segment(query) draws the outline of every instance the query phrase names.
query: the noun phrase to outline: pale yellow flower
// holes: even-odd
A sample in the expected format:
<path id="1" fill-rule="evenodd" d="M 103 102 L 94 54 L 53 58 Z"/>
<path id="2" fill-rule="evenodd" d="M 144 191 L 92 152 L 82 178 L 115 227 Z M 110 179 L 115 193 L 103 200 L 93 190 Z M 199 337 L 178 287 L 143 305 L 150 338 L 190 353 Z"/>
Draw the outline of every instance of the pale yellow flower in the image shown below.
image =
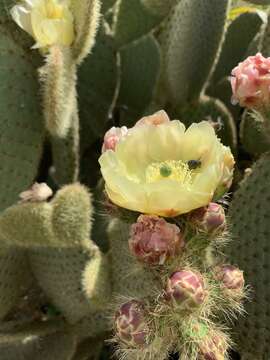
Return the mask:
<path id="1" fill-rule="evenodd" d="M 222 145 L 215 133 L 213 127 L 206 121 L 197 124 L 193 124 L 186 130 L 184 124 L 177 120 L 156 125 L 146 122 L 129 130 L 127 135 L 121 139 L 116 146 L 115 151 L 109 150 L 103 153 L 99 160 L 107 194 L 111 201 L 121 207 L 143 213 L 171 217 L 176 216 L 206 205 L 211 201 L 216 190 L 228 175 L 232 175 L 233 163 L 230 149 Z"/>
<path id="2" fill-rule="evenodd" d="M 39 48 L 46 48 L 53 45 L 59 45 L 70 46 L 74 40 L 74 29 L 73 16 L 69 6 L 69 0 L 25 0 L 21 3 L 14 6 L 11 10 L 11 14 L 13 19 L 18 25 L 35 39 L 36 43 L 34 47 Z"/>

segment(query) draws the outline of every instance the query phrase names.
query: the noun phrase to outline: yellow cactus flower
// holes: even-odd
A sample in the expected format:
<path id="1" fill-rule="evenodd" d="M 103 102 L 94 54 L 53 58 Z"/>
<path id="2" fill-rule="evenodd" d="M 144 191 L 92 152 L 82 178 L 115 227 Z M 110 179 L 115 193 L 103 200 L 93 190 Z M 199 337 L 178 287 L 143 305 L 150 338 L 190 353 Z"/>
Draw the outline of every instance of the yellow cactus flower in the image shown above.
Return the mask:
<path id="1" fill-rule="evenodd" d="M 211 125 L 205 121 L 197 124 L 193 124 L 186 130 L 184 124 L 177 120 L 166 122 L 153 122 L 152 117 L 150 122 L 145 121 L 129 130 L 126 136 L 122 137 L 113 150 L 108 150 L 103 153 L 99 160 L 107 194 L 111 201 L 121 207 L 147 214 L 152 214 L 167 217 L 172 217 L 189 212 L 194 209 L 207 205 L 212 199 L 216 190 L 228 175 L 232 176 L 234 162 L 229 148 L 222 145 Z"/>
<path id="2" fill-rule="evenodd" d="M 19 26 L 33 37 L 36 41 L 35 48 L 46 48 L 53 45 L 59 45 L 70 46 L 74 40 L 74 27 L 73 16 L 69 6 L 69 0 L 24 0 L 21 4 L 15 5 L 11 10 L 11 14 L 13 19 Z"/>

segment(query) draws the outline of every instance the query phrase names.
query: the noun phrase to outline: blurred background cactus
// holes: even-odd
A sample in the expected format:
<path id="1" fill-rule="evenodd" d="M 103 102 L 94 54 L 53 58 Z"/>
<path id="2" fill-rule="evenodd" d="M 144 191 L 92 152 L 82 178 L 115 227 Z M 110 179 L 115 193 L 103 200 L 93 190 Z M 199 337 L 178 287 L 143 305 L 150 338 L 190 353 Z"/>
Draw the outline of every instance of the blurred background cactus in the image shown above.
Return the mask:
<path id="1" fill-rule="evenodd" d="M 122 316 L 127 312 L 140 319 L 150 305 L 129 301 L 151 296 L 160 286 L 155 273 L 144 269 L 130 253 L 127 241 L 131 224 L 136 223 L 137 215 L 127 221 L 124 212 L 110 223 L 104 209 L 101 176 L 98 162 L 105 132 L 112 127 L 132 126 L 142 117 L 164 108 L 171 119 L 177 118 L 187 125 L 204 120 L 210 121 L 224 144 L 230 146 L 236 160 L 236 169 L 228 214 L 233 241 L 228 245 L 227 254 L 230 261 L 244 271 L 250 294 L 245 306 L 249 316 L 243 317 L 233 325 L 235 348 L 243 360 L 266 360 L 270 358 L 269 251 L 269 218 L 268 209 L 270 200 L 269 175 L 270 127 L 264 113 L 232 104 L 230 78 L 231 70 L 248 56 L 260 52 L 266 57 L 270 57 L 270 27 L 269 18 L 270 0 L 239 1 L 231 0 L 70 0 L 69 5 L 73 16 L 74 36 L 70 44 L 57 43 L 34 49 L 35 41 L 14 22 L 11 15 L 12 6 L 26 1 L 1 0 L 0 8 L 0 198 L 0 359 L 72 360 L 107 359 L 111 354 L 111 345 L 104 345 L 104 340 L 111 337 L 112 322 L 109 316 L 113 294 L 123 295 L 128 305 L 117 312 L 117 330 L 122 330 Z M 178 326 L 182 341 L 189 344 L 207 329 L 207 340 L 191 350 L 193 359 L 226 359 L 227 338 L 220 327 L 204 323 L 201 315 L 187 326 L 173 325 L 170 330 Z M 203 272 L 204 281 L 213 285 L 211 292 L 222 279 L 229 279 L 235 268 L 219 269 L 219 278 L 207 273 L 207 264 L 212 266 L 213 255 L 207 251 L 207 256 L 190 268 L 171 276 L 167 285 L 167 296 L 175 301 L 174 293 L 188 276 L 194 279 L 203 298 L 203 282 L 197 272 Z M 34 190 L 19 202 L 19 195 L 30 188 L 35 182 L 48 184 L 54 192 L 40 198 Z M 148 325 L 140 323 L 139 331 L 135 326 L 132 342 L 143 341 Z M 154 357 L 161 348 L 164 327 L 160 326 L 154 342 Z M 116 211 L 111 204 L 106 204 L 108 212 L 114 216 Z M 234 306 L 220 302 L 219 306 L 229 310 Z M 196 305 L 196 298 L 188 299 L 189 306 Z M 214 249 L 219 247 L 220 237 L 216 237 Z M 228 197 L 220 203 L 227 208 Z M 34 4 L 37 0 L 29 0 L 28 5 Z M 179 346 L 175 351 L 184 352 Z"/>

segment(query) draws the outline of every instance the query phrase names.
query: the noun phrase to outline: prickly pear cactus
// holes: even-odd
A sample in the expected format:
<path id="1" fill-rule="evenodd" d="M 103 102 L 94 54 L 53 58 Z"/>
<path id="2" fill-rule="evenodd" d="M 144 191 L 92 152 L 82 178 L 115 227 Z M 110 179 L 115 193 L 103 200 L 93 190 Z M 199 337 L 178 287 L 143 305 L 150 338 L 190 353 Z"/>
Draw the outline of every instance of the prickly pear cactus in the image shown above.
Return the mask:
<path id="1" fill-rule="evenodd" d="M 270 357 L 270 349 L 269 345 L 270 333 L 269 325 L 270 321 L 270 309 L 268 300 L 269 292 L 270 271 L 269 266 L 269 238 L 270 230 L 269 213 L 270 193 L 269 189 L 270 169 L 270 156 L 269 153 L 265 155 L 252 167 L 251 172 L 242 183 L 239 190 L 237 191 L 231 204 L 229 214 L 232 234 L 235 240 L 234 243 L 229 245 L 228 254 L 235 264 L 241 267 L 245 272 L 246 279 L 251 288 L 250 295 L 250 300 L 246 304 L 246 308 L 247 316 L 243 317 L 235 324 L 235 334 L 238 339 L 238 344 L 244 359 L 248 360 L 255 359 L 262 360 Z"/>
<path id="2" fill-rule="evenodd" d="M 242 156 L 249 162 L 268 149 L 267 121 L 263 123 L 230 104 L 231 90 L 228 77 L 232 68 L 247 55 L 260 50 L 267 55 L 269 38 L 266 7 L 269 1 L 261 0 L 243 3 L 227 0 L 39 0 L 2 0 L 0 6 L 0 151 L 0 360 L 26 359 L 45 360 L 98 360 L 107 356 L 102 350 L 105 339 L 111 341 L 117 357 L 129 360 L 165 360 L 173 353 L 179 354 L 179 360 L 228 360 L 233 342 L 227 330 L 227 319 L 243 312 L 242 302 L 246 295 L 243 274 L 237 265 L 246 269 L 248 280 L 262 296 L 257 303 L 249 306 L 251 317 L 238 323 L 246 329 L 236 334 L 243 344 L 246 334 L 253 336 L 252 349 L 247 343 L 242 355 L 260 360 L 263 351 L 268 355 L 267 341 L 268 327 L 258 330 L 255 316 L 267 316 L 266 261 L 252 279 L 260 252 L 253 253 L 255 246 L 247 248 L 254 264 L 247 269 L 248 256 L 242 257 L 230 249 L 231 260 L 224 258 L 224 246 L 230 238 L 223 207 L 227 202 L 226 192 L 231 188 L 234 161 L 232 154 Z M 238 194 L 256 191 L 246 185 L 255 177 L 258 194 L 248 200 L 252 205 L 265 189 L 256 168 L 267 178 L 267 154 L 258 164 L 237 194 L 230 211 L 233 232 L 238 236 L 236 228 L 246 232 L 245 220 L 250 214 L 246 205 L 236 212 Z M 267 216 L 256 202 L 258 210 L 247 224 L 260 224 Z M 266 241 L 267 227 L 264 222 L 256 233 L 261 242 Z M 139 134 L 151 126 L 151 131 L 139 139 Z M 261 247 L 267 255 L 267 243 Z M 159 184 L 168 184 L 160 191 Z M 250 230 L 245 242 L 253 235 Z M 230 10 L 236 5 L 244 8 Z M 123 144 L 130 141 L 126 149 Z"/>

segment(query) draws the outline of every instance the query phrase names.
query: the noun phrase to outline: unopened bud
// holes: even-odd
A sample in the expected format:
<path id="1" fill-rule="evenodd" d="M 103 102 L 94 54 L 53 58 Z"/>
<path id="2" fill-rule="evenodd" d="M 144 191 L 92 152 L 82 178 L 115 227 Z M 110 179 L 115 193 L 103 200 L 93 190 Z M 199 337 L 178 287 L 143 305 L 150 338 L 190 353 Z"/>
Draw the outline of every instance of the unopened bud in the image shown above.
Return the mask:
<path id="1" fill-rule="evenodd" d="M 128 131 L 127 127 L 124 126 L 120 128 L 116 127 L 113 127 L 105 133 L 104 140 L 102 148 L 102 152 L 104 152 L 108 150 L 112 150 L 114 151 L 116 146 L 122 138 L 123 138 L 127 135 Z"/>
<path id="2" fill-rule="evenodd" d="M 140 301 L 132 300 L 123 304 L 117 312 L 115 318 L 115 327 L 116 335 L 120 341 L 130 347 L 143 347 L 146 343 L 148 331 L 148 327 L 145 320 L 145 309 L 143 305 Z"/>
<path id="3" fill-rule="evenodd" d="M 211 339 L 208 339 L 205 343 L 200 346 L 199 360 L 225 360 L 226 353 L 227 349 L 227 344 L 223 337 L 218 335 L 213 335 Z"/>
<path id="4" fill-rule="evenodd" d="M 131 233 L 129 241 L 130 252 L 139 260 L 150 265 L 161 265 L 169 258 L 171 258 L 180 253 L 184 245 L 183 237 L 180 230 L 176 225 L 169 223 L 162 218 L 156 216 L 140 215 L 136 223 L 131 226 Z"/>
<path id="5" fill-rule="evenodd" d="M 222 206 L 216 203 L 211 203 L 207 206 L 202 208 L 200 208 L 196 210 L 191 213 L 190 218 L 191 222 L 193 223 L 201 229 L 210 233 L 213 232 L 220 231 L 220 232 L 224 230 L 226 226 L 226 219 L 224 210 Z"/>
<path id="6" fill-rule="evenodd" d="M 217 280 L 221 281 L 224 287 L 231 290 L 239 290 L 239 291 L 243 290 L 244 286 L 244 280 L 243 271 L 242 271 L 236 267 L 231 265 L 222 265 L 215 268 L 215 273 Z"/>
<path id="7" fill-rule="evenodd" d="M 181 270 L 173 273 L 168 280 L 165 292 L 165 299 L 171 302 L 181 308 L 185 310 L 192 309 L 198 307 L 203 304 L 206 297 L 205 285 L 201 274 L 190 270 Z"/>

